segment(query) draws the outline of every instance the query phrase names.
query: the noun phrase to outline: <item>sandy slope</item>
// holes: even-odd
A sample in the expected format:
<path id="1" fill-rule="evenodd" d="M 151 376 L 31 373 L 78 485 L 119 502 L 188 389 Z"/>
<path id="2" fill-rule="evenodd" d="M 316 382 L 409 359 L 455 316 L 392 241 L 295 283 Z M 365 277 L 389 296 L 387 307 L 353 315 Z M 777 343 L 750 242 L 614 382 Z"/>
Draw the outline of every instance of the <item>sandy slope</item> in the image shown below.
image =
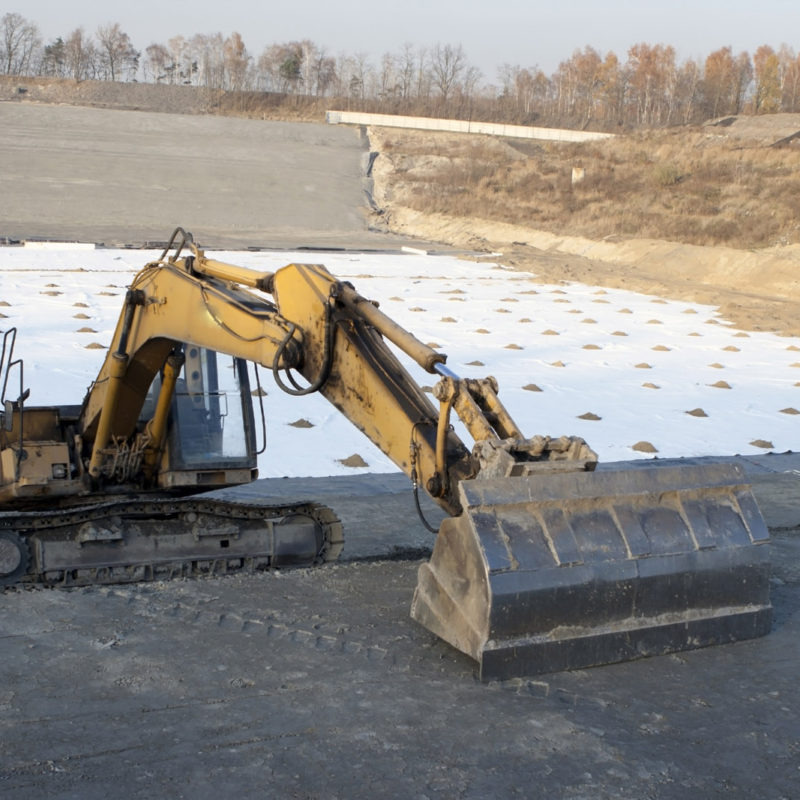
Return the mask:
<path id="1" fill-rule="evenodd" d="M 374 165 L 375 201 L 381 207 L 384 224 L 393 232 L 491 253 L 502 253 L 504 262 L 519 269 L 534 272 L 550 280 L 578 281 L 592 285 L 620 288 L 677 299 L 718 305 L 722 314 L 742 328 L 795 335 L 800 334 L 800 247 L 793 245 L 757 251 L 746 251 L 720 247 L 703 247 L 666 241 L 609 239 L 597 242 L 579 237 L 564 236 L 486 220 L 422 214 L 393 201 L 393 163 L 391 158 L 377 158 Z M 371 149 L 380 153 L 383 139 L 381 129 L 369 129 Z"/>

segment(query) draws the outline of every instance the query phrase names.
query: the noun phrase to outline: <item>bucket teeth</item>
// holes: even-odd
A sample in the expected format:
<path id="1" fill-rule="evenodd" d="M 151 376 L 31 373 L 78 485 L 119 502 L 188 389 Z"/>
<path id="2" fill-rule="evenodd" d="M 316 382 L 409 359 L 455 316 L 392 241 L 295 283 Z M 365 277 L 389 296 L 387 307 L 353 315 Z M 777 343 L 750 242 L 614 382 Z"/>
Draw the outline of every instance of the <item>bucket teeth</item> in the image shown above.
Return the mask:
<path id="1" fill-rule="evenodd" d="M 443 521 L 430 562 L 421 566 L 411 612 L 414 619 L 479 662 L 481 679 L 490 680 L 597 665 L 759 636 L 770 629 L 768 531 L 738 465 L 716 464 L 708 466 L 660 467 L 465 481 L 459 484 L 463 514 Z"/>

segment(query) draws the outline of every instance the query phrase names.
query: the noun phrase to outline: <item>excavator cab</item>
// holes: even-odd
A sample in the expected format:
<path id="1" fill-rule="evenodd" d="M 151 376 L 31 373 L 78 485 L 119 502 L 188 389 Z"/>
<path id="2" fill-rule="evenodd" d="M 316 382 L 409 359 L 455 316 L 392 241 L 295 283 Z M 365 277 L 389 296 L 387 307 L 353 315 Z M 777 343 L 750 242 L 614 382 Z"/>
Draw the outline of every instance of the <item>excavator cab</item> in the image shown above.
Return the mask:
<path id="1" fill-rule="evenodd" d="M 170 399 L 163 447 L 156 451 L 158 461 L 151 473 L 150 486 L 179 494 L 251 482 L 257 475 L 256 433 L 247 362 L 200 347 L 186 346 L 183 366 Z M 16 328 L 5 334 L 0 370 L 3 389 L 0 440 L 0 502 L 11 506 L 37 498 L 39 503 L 61 504 L 65 498 L 86 495 L 85 468 L 75 437 L 80 411 L 80 406 L 34 406 L 27 403 L 29 392 L 24 388 L 22 359 L 12 359 Z M 156 373 L 139 414 L 133 435 L 127 438 L 115 437 L 105 448 L 106 463 L 100 484 L 105 492 L 118 485 L 122 490 L 135 488 L 141 483 L 142 469 L 163 384 L 163 370 Z M 5 399 L 11 390 L 9 376 L 12 371 L 19 383 L 17 400 Z"/>
<path id="2" fill-rule="evenodd" d="M 185 348 L 185 361 L 173 393 L 163 457 L 158 473 L 158 484 L 165 488 L 190 487 L 194 490 L 249 482 L 257 476 L 256 433 L 247 362 L 200 347 L 190 346 Z M 157 375 L 151 386 L 139 424 L 144 427 L 155 412 L 156 401 L 161 388 L 161 376 Z"/>

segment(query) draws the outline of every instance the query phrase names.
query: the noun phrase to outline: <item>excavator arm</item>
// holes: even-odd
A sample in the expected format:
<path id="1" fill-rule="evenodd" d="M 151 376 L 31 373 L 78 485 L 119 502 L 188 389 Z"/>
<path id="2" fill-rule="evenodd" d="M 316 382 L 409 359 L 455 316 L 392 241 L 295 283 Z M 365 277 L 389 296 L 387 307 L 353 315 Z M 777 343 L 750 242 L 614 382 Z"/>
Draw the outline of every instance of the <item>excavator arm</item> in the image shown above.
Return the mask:
<path id="1" fill-rule="evenodd" d="M 88 459 L 88 474 L 95 479 L 102 475 L 110 441 L 132 436 L 153 377 L 165 370 L 159 413 L 155 415 L 145 459 L 152 471 L 163 443 L 165 417 L 178 368 L 169 368 L 186 344 L 203 347 L 252 361 L 271 370 L 281 388 L 296 396 L 318 391 L 452 516 L 461 513 L 458 485 L 486 470 L 494 474 L 518 474 L 551 461 L 568 461 L 571 468 L 592 468 L 597 458 L 580 438 L 526 440 L 498 398 L 495 380 L 462 380 L 445 367 L 446 356 L 419 341 L 348 284 L 333 277 L 322 265 L 293 263 L 273 273 L 261 273 L 211 259 L 181 230 L 175 252 L 145 266 L 131 284 L 107 357 L 84 402 L 78 425 Z M 434 390 L 438 409 L 387 344 L 387 340 L 440 380 Z M 452 430 L 451 415 L 457 414 L 480 447 L 473 454 Z"/>

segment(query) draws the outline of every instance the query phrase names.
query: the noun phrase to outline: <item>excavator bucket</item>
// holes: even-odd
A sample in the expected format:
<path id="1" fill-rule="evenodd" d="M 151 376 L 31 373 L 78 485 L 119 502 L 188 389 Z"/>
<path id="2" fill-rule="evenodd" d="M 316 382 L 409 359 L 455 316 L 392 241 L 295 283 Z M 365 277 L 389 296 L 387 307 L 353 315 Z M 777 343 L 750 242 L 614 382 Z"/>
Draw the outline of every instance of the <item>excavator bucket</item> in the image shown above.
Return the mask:
<path id="1" fill-rule="evenodd" d="M 722 463 L 708 466 L 652 467 L 461 481 L 462 515 L 443 521 L 430 562 L 421 566 L 411 611 L 412 618 L 479 662 L 481 679 L 487 681 L 598 665 L 765 635 L 770 630 L 768 531 L 739 466 Z"/>

